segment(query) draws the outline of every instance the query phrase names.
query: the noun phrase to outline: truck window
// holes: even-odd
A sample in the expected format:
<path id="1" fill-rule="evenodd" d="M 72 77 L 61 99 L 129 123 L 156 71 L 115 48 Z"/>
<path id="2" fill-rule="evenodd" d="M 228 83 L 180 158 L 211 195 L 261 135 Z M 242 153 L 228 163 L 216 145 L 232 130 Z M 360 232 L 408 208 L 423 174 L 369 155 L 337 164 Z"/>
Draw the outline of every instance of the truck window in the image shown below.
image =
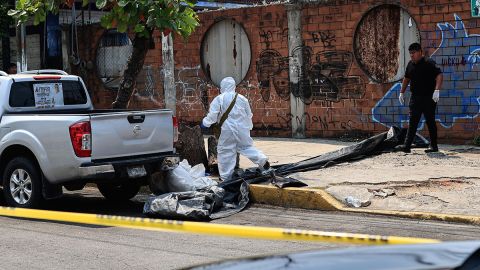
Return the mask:
<path id="1" fill-rule="evenodd" d="M 10 107 L 36 107 L 35 97 L 34 92 L 34 86 L 41 84 L 45 85 L 52 84 L 61 84 L 61 88 L 63 93 L 63 101 L 62 105 L 79 105 L 87 103 L 87 99 L 85 91 L 82 85 L 79 81 L 30 81 L 26 82 L 13 82 L 10 93 L 9 101 Z M 59 104 L 57 101 L 57 105 Z"/>

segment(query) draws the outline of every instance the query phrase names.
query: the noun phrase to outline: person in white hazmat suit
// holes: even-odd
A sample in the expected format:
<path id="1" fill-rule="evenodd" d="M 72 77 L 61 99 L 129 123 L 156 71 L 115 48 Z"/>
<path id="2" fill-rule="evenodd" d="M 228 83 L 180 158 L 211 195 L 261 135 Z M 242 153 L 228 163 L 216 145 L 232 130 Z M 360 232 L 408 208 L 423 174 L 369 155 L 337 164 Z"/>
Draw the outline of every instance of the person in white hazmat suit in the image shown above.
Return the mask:
<path id="1" fill-rule="evenodd" d="M 218 159 L 218 167 L 221 180 L 226 181 L 230 179 L 233 175 L 236 163 L 237 152 L 246 157 L 259 166 L 261 170 L 269 169 L 270 165 L 266 156 L 260 151 L 253 146 L 253 141 L 250 135 L 250 131 L 253 127 L 252 118 L 253 115 L 248 100 L 242 95 L 238 94 L 235 104 L 221 128 L 221 133 L 219 138 L 217 147 Z M 236 85 L 235 80 L 231 77 L 225 77 L 220 84 L 220 94 L 212 102 L 207 116 L 202 120 L 201 127 L 207 128 L 216 123 L 220 122 L 221 117 L 227 110 L 234 98 L 236 93 L 235 91 Z"/>

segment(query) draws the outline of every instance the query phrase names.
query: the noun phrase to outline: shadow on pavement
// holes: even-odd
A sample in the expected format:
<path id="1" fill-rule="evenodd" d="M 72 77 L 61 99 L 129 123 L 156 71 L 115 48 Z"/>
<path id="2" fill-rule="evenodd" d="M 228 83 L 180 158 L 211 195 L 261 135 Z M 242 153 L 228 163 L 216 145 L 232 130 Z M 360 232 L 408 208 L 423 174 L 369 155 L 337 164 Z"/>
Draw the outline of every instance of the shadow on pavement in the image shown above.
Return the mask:
<path id="1" fill-rule="evenodd" d="M 59 198 L 45 201 L 40 209 L 46 210 L 70 212 L 94 214 L 130 216 L 137 217 L 145 217 L 142 213 L 145 198 L 145 195 L 139 195 L 129 201 L 121 202 L 114 202 L 106 200 L 96 189 L 90 188 L 84 189 L 84 190 L 72 192 L 64 190 L 64 195 Z M 3 194 L 3 190 L 1 190 L 0 199 L 0 206 L 7 206 Z"/>

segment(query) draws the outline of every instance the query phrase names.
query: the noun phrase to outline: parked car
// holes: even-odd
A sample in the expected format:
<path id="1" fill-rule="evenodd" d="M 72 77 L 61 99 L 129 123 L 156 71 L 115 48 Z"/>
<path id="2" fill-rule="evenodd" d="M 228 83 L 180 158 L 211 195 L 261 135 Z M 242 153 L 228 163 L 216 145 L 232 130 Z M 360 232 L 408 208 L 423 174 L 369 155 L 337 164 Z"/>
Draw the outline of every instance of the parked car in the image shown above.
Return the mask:
<path id="1" fill-rule="evenodd" d="M 177 137 L 177 122 L 171 111 L 166 109 L 150 110 L 95 110 L 82 78 L 56 70 L 39 70 L 14 75 L 0 74 L 0 172 L 5 198 L 8 205 L 16 207 L 36 207 L 45 199 L 56 198 L 62 194 L 62 187 L 71 190 L 80 190 L 88 183 L 96 183 L 100 191 L 107 199 L 124 200 L 134 197 L 142 185 L 152 184 L 152 173 L 173 169 L 179 163 L 179 158 L 174 149 L 174 142 Z"/>
<path id="2" fill-rule="evenodd" d="M 353 269 L 360 270 L 442 270 L 450 269 L 461 270 L 480 270 L 480 241 L 467 241 L 463 242 L 449 242 L 434 244 L 403 245 L 368 247 L 355 247 L 351 248 L 334 250 L 312 251 L 281 255 L 276 255 L 233 260 L 229 260 L 184 269 L 199 270 L 215 270 L 219 269 L 226 270 L 250 270 L 254 269 L 271 270 L 314 270 L 318 269 L 327 270 L 349 270 Z"/>

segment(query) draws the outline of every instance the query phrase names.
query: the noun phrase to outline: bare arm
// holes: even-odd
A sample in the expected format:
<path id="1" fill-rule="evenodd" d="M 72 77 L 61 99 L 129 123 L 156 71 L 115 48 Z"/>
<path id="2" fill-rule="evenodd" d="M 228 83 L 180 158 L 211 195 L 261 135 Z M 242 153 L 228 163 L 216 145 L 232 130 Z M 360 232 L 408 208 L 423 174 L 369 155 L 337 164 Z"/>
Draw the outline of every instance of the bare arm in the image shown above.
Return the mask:
<path id="1" fill-rule="evenodd" d="M 404 78 L 402 82 L 401 93 L 405 93 L 407 87 L 410 82 L 410 79 L 405 77 Z"/>
<path id="2" fill-rule="evenodd" d="M 443 80 L 443 74 L 441 73 L 437 75 L 436 79 L 436 83 L 435 90 L 440 90 L 442 86 Z"/>

